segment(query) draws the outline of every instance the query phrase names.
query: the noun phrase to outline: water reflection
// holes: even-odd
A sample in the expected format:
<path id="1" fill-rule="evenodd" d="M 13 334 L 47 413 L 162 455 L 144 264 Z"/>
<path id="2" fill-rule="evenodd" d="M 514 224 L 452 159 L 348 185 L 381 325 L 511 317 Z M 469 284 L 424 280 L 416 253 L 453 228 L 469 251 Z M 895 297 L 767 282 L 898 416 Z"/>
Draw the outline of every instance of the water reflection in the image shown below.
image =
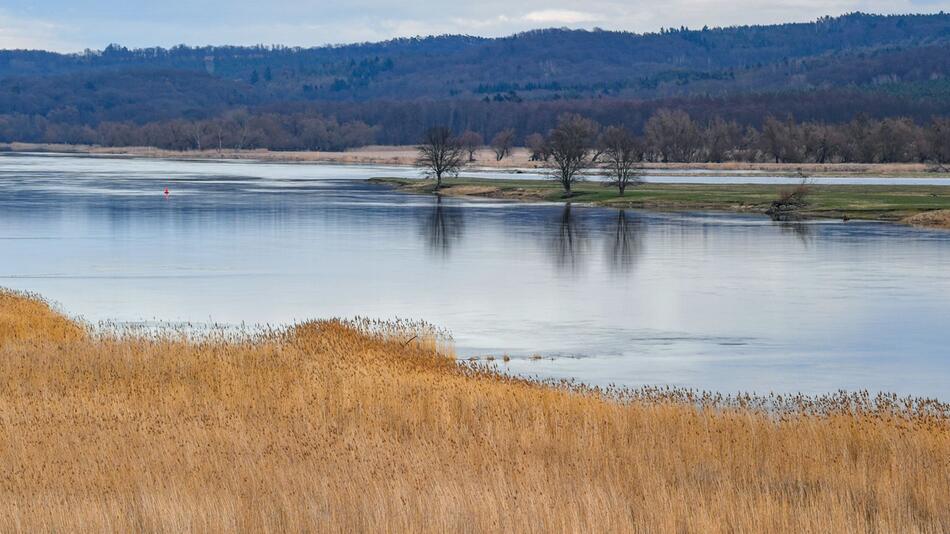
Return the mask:
<path id="1" fill-rule="evenodd" d="M 950 309 L 950 233 L 876 223 L 824 221 L 776 222 L 754 215 L 625 211 L 545 204 L 525 204 L 407 195 L 365 181 L 332 179 L 356 175 L 357 167 L 332 167 L 46 158 L 8 160 L 0 155 L 0 286 L 37 292 L 91 321 L 108 320 L 285 324 L 311 318 L 364 316 L 429 320 L 453 334 L 458 355 L 510 354 L 507 369 L 524 375 L 576 379 L 595 384 L 671 384 L 727 391 L 828 392 L 839 388 L 885 390 L 950 399 L 947 317 Z M 160 192 L 175 177 L 168 200 Z"/>
<path id="2" fill-rule="evenodd" d="M 442 196 L 435 196 L 433 208 L 423 216 L 420 232 L 426 244 L 427 250 L 434 255 L 440 256 L 444 258 L 448 257 L 453 246 L 460 242 L 464 232 L 464 217 L 462 209 L 458 206 L 445 206 Z"/>
<path id="3" fill-rule="evenodd" d="M 578 217 L 573 215 L 571 204 L 567 202 L 553 222 L 553 230 L 549 242 L 549 251 L 556 268 L 561 272 L 570 273 L 577 273 L 583 270 L 589 245 L 587 234 Z"/>
<path id="4" fill-rule="evenodd" d="M 625 210 L 620 210 L 614 220 L 613 227 L 608 233 L 606 250 L 607 263 L 612 271 L 620 273 L 628 273 L 635 266 L 643 248 L 643 224 L 641 220 L 630 214 Z"/>
<path id="5" fill-rule="evenodd" d="M 783 234 L 793 235 L 798 238 L 801 243 L 806 246 L 810 243 L 814 236 L 814 229 L 811 225 L 801 221 L 782 221 L 778 225 Z"/>

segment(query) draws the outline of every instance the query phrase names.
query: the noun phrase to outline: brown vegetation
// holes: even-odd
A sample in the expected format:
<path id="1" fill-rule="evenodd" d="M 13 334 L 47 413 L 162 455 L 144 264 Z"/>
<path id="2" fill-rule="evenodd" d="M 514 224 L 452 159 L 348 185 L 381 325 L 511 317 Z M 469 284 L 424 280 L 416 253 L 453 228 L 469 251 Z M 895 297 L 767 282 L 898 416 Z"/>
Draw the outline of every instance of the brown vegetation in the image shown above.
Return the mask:
<path id="1" fill-rule="evenodd" d="M 772 202 L 766 213 L 774 217 L 779 217 L 793 213 L 805 208 L 808 204 L 808 197 L 811 192 L 811 189 L 807 182 L 807 177 L 801 183 L 793 187 L 779 189 L 778 198 Z"/>
<path id="2" fill-rule="evenodd" d="M 0 302 L 0 522 L 10 531 L 286 531 L 737 532 L 944 532 L 950 529 L 950 426 L 946 404 L 859 395 L 822 398 L 725 399 L 650 389 L 615 395 L 509 379 L 448 357 L 429 336 L 407 337 L 407 324 L 317 322 L 251 336 L 210 335 L 194 341 L 175 335 L 92 332 L 65 319 L 35 300 L 4 292 Z"/>
<path id="3" fill-rule="evenodd" d="M 415 165 L 418 155 L 417 146 L 369 146 L 341 151 L 273 151 L 264 149 L 244 150 L 168 150 L 146 147 L 107 147 L 83 145 L 20 143 L 0 143 L 0 151 L 88 154 L 102 156 L 116 155 L 168 159 L 218 160 L 225 159 L 295 163 L 371 164 L 409 166 Z M 864 164 L 858 163 L 782 163 L 727 161 L 718 163 L 676 163 L 642 162 L 640 168 L 644 170 L 659 169 L 669 172 L 707 170 L 715 172 L 730 171 L 759 171 L 795 175 L 799 170 L 813 176 L 937 176 L 948 171 L 932 164 L 917 163 Z M 515 147 L 504 160 L 496 160 L 494 152 L 488 149 L 477 149 L 470 168 L 519 169 L 545 169 L 544 154 L 535 160 L 530 149 Z M 538 135 L 543 145 L 543 136 Z"/>
<path id="4" fill-rule="evenodd" d="M 950 229 L 950 210 L 936 210 L 923 212 L 906 218 L 902 222 L 916 226 L 938 228 L 943 228 Z"/>

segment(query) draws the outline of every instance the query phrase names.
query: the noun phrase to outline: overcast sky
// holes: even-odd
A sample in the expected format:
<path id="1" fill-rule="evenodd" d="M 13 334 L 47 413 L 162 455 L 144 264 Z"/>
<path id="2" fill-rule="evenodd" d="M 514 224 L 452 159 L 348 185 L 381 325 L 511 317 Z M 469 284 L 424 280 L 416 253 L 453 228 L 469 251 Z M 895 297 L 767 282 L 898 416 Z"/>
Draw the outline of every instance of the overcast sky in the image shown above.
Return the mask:
<path id="1" fill-rule="evenodd" d="M 854 11 L 881 13 L 917 13 L 950 11 L 950 0 L 736 0 L 725 2 L 709 0 L 590 0 L 582 2 L 565 0 L 475 0 L 470 1 L 400 0 L 161 0 L 1 0 L 0 5 L 0 48 L 35 48 L 62 51 L 79 51 L 86 48 L 99 49 L 113 42 L 131 47 L 217 44 L 279 44 L 309 46 L 360 41 L 376 41 L 394 37 L 454 33 L 497 36 L 543 27 L 599 28 L 643 32 L 684 25 L 692 27 L 813 20 L 821 15 L 836 15 Z"/>

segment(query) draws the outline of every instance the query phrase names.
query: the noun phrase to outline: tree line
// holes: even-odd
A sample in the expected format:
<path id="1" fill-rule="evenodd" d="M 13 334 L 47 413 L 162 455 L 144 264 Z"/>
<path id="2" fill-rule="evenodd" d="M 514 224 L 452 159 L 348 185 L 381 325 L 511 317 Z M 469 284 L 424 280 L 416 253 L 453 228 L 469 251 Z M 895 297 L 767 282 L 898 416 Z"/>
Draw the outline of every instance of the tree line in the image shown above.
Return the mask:
<path id="1" fill-rule="evenodd" d="M 610 132 L 624 131 L 631 139 L 633 152 L 638 162 L 711 162 L 734 161 L 792 163 L 853 163 L 950 162 L 950 117 L 935 117 L 922 124 L 905 117 L 874 119 L 862 114 L 846 123 L 800 122 L 791 117 L 766 116 L 759 127 L 716 115 L 706 120 L 697 120 L 682 109 L 661 108 L 648 117 L 639 129 L 621 124 L 603 125 L 589 116 L 598 143 L 605 144 Z M 148 146 L 172 150 L 270 149 L 275 150 L 337 150 L 379 143 L 381 128 L 356 119 L 344 121 L 311 112 L 283 113 L 256 113 L 238 109 L 213 118 L 196 120 L 176 119 L 139 124 L 131 122 L 105 122 L 92 126 L 51 121 L 42 116 L 0 115 L 0 141 L 85 144 L 108 146 Z M 466 149 L 467 160 L 472 160 L 476 150 L 487 143 L 499 160 L 508 156 L 512 147 L 519 145 L 530 148 L 534 160 L 547 161 L 552 155 L 544 149 L 551 129 L 519 135 L 516 128 L 504 127 L 487 136 L 470 128 L 452 136 Z M 558 122 L 566 115 L 586 116 L 574 113 L 561 113 Z"/>
<path id="2" fill-rule="evenodd" d="M 197 120 L 175 119 L 138 124 L 131 122 L 103 122 L 95 126 L 54 122 L 40 116 L 14 115 L 0 115 L 0 141 L 9 142 L 15 141 L 45 143 L 87 144 L 116 147 L 129 146 L 145 146 L 178 151 L 235 149 L 308 150 L 335 151 L 372 144 L 376 141 L 378 129 L 358 120 L 341 122 L 333 118 L 311 113 L 280 114 L 276 113 L 253 113 L 239 109 L 214 118 Z"/>
<path id="3" fill-rule="evenodd" d="M 920 125 L 907 118 L 889 118 L 874 120 L 862 115 L 846 123 L 798 122 L 791 116 L 784 118 L 767 116 L 760 127 L 742 126 L 738 122 L 717 116 L 706 122 L 697 122 L 682 110 L 661 109 L 645 123 L 642 135 L 635 138 L 639 158 L 643 161 L 666 162 L 711 162 L 734 161 L 788 163 L 836 163 L 847 162 L 870 163 L 930 162 L 950 162 L 950 117 L 933 117 L 928 124 Z"/>
<path id="4" fill-rule="evenodd" d="M 573 184 L 580 179 L 584 171 L 596 166 L 617 186 L 622 196 L 629 185 L 638 183 L 637 163 L 643 160 L 636 141 L 626 128 L 611 126 L 602 130 L 596 122 L 575 114 L 565 114 L 547 135 L 532 134 L 532 158 L 546 163 L 552 177 L 562 185 L 565 197 L 571 196 Z M 472 161 L 473 144 L 478 138 L 474 132 L 465 132 L 457 136 L 446 126 L 437 126 L 428 130 L 417 147 L 418 153 L 417 165 L 423 168 L 426 175 L 435 180 L 437 189 L 442 187 L 444 178 L 457 175 L 468 162 Z M 510 151 L 511 130 L 504 130 L 492 139 L 492 149 L 499 160 L 507 156 Z"/>
<path id="5" fill-rule="evenodd" d="M 545 134 L 533 133 L 524 140 L 533 161 L 542 162 L 563 188 L 565 197 L 571 196 L 573 185 L 593 168 L 612 182 L 623 196 L 627 187 L 639 183 L 639 167 L 646 162 L 773 161 L 777 163 L 826 163 L 848 161 L 885 163 L 930 161 L 945 171 L 950 163 L 950 118 L 936 118 L 924 128 L 906 119 L 887 119 L 875 121 L 862 117 L 843 125 L 828 125 L 817 123 L 798 124 L 791 117 L 784 121 L 768 116 L 760 130 L 717 118 L 704 125 L 697 124 L 684 111 L 662 109 L 648 120 L 642 135 L 637 136 L 623 126 L 603 127 L 595 121 L 577 114 L 563 114 L 557 125 Z M 455 175 L 469 162 L 481 138 L 476 132 L 467 131 L 456 135 L 448 127 L 439 126 L 429 129 L 418 146 L 419 156 L 417 162 L 435 181 L 438 189 L 446 176 Z M 504 130 L 491 141 L 497 159 L 503 159 L 510 150 L 511 130 Z"/>

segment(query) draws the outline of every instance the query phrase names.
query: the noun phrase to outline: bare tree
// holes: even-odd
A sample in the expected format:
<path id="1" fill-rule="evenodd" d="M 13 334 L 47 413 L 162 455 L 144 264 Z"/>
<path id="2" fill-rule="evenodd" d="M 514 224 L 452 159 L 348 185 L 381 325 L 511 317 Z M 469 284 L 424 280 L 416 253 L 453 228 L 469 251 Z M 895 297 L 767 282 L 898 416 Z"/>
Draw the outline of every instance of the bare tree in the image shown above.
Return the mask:
<path id="1" fill-rule="evenodd" d="M 882 163 L 891 163 L 905 161 L 923 161 L 926 157 L 926 141 L 923 132 L 908 118 L 887 118 L 881 121 L 877 129 L 877 158 Z"/>
<path id="2" fill-rule="evenodd" d="M 843 144 L 839 140 L 834 129 L 819 123 L 807 123 L 802 125 L 801 130 L 801 138 L 804 154 L 806 160 L 821 164 L 825 163 L 834 157 L 839 150 L 839 145 Z"/>
<path id="3" fill-rule="evenodd" d="M 635 185 L 639 183 L 639 173 L 637 167 L 640 160 L 640 153 L 638 145 L 635 139 L 628 130 L 622 127 L 611 126 L 604 131 L 601 137 L 601 158 L 602 166 L 613 185 L 618 187 L 620 195 L 623 196 L 628 185 Z"/>
<path id="4" fill-rule="evenodd" d="M 436 179 L 436 188 L 441 188 L 443 177 L 447 175 L 457 175 L 464 163 L 464 150 L 457 139 L 447 127 L 439 126 L 429 129 L 425 134 L 421 143 L 417 148 L 418 152 L 417 165 L 422 166 L 426 175 Z"/>
<path id="5" fill-rule="evenodd" d="M 471 130 L 467 130 L 459 136 L 459 142 L 468 154 L 468 162 L 474 162 L 475 160 L 474 154 L 484 143 L 482 135 Z"/>
<path id="6" fill-rule="evenodd" d="M 496 156 L 496 160 L 500 161 L 505 157 L 509 155 L 515 136 L 514 129 L 508 128 L 497 133 L 493 138 L 491 144 Z"/>
<path id="7" fill-rule="evenodd" d="M 707 124 L 705 129 L 702 134 L 705 146 L 705 161 L 718 163 L 723 161 L 727 158 L 729 151 L 738 147 L 741 143 L 742 131 L 740 125 L 734 121 L 727 122 L 717 115 Z"/>
<path id="8" fill-rule="evenodd" d="M 553 161 L 550 164 L 553 178 L 559 182 L 564 189 L 564 196 L 569 198 L 572 194 L 572 186 L 579 178 L 581 172 L 592 164 L 591 155 L 597 129 L 597 124 L 593 121 L 575 114 L 565 114 L 560 117 L 558 125 L 549 134 L 547 140 L 547 151 Z"/>
<path id="9" fill-rule="evenodd" d="M 679 110 L 660 109 L 646 122 L 644 129 L 647 139 L 652 148 L 663 162 L 686 162 L 691 161 L 701 143 L 698 127 L 685 111 Z"/>
<path id="10" fill-rule="evenodd" d="M 231 114 L 230 121 L 235 126 L 235 133 L 234 137 L 235 141 L 234 148 L 240 150 L 245 148 L 250 138 L 250 115 L 244 110 L 239 110 Z"/>
<path id="11" fill-rule="evenodd" d="M 950 172 L 950 118 L 934 118 L 927 132 L 927 137 L 929 142 L 930 156 L 935 165 L 935 169 L 939 172 Z"/>
<path id="12" fill-rule="evenodd" d="M 772 202 L 766 213 L 776 220 L 787 220 L 796 216 L 796 212 L 807 207 L 809 203 L 808 198 L 812 191 L 807 175 L 799 168 L 798 173 L 801 177 L 801 182 L 797 186 L 790 188 L 784 188 L 780 189 L 778 198 Z"/>
<path id="13" fill-rule="evenodd" d="M 224 141 L 226 122 L 221 118 L 216 118 L 211 121 L 210 126 L 216 140 L 217 150 L 220 153 L 223 149 L 223 141 Z"/>
<path id="14" fill-rule="evenodd" d="M 763 151 L 771 155 L 776 163 L 802 161 L 797 136 L 798 128 L 791 116 L 784 123 L 770 115 L 764 120 L 760 139 Z"/>
<path id="15" fill-rule="evenodd" d="M 192 136 L 194 141 L 194 145 L 197 151 L 202 151 L 202 138 L 204 133 L 205 127 L 204 123 L 200 121 L 195 121 L 192 125 Z"/>
<path id="16" fill-rule="evenodd" d="M 531 153 L 530 161 L 547 161 L 549 158 L 547 151 L 545 139 L 543 135 L 539 133 L 532 133 L 525 138 L 525 145 Z"/>

